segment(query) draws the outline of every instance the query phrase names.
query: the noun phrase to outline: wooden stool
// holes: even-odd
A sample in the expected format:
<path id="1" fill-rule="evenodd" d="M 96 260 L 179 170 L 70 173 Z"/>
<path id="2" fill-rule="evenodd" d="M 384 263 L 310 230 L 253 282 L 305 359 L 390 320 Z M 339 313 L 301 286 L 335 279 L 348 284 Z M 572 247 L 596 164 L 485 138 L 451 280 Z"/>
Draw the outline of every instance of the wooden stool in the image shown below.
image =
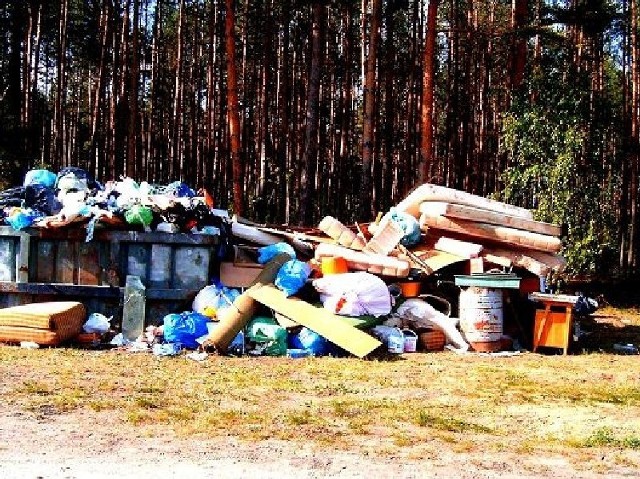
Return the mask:
<path id="1" fill-rule="evenodd" d="M 538 346 L 559 348 L 563 349 L 563 355 L 567 354 L 572 327 L 573 317 L 573 308 L 579 296 L 558 295 L 539 293 L 533 293 L 529 295 L 529 299 L 543 304 L 545 308 L 536 310 L 535 318 L 533 340 L 533 352 L 536 352 Z"/>

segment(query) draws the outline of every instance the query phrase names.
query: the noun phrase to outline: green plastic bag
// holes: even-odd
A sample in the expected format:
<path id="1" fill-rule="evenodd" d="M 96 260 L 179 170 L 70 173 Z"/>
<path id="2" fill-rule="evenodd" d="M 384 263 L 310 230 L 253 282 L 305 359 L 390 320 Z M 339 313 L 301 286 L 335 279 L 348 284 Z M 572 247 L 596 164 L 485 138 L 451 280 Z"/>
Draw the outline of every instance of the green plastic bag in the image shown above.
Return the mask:
<path id="1" fill-rule="evenodd" d="M 140 224 L 147 227 L 152 223 L 153 219 L 153 215 L 152 210 L 148 207 L 137 204 L 135 204 L 125 212 L 125 220 L 130 224 Z"/>
<path id="2" fill-rule="evenodd" d="M 247 328 L 247 337 L 249 341 L 256 344 L 255 351 L 268 356 L 285 356 L 287 352 L 287 331 L 271 318 L 265 317 L 255 317 L 249 324 Z"/>

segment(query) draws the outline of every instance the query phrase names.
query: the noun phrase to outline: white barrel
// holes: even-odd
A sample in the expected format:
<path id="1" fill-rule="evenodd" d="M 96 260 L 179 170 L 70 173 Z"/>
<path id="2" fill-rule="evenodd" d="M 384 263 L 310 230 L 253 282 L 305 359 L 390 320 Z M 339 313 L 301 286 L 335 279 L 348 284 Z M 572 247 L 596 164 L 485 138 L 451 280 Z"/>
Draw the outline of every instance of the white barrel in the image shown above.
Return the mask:
<path id="1" fill-rule="evenodd" d="M 502 290 L 476 287 L 470 287 L 461 291 L 459 299 L 459 307 L 460 327 L 466 339 L 476 351 L 496 351 L 500 349 L 501 339 L 503 331 L 503 305 Z"/>

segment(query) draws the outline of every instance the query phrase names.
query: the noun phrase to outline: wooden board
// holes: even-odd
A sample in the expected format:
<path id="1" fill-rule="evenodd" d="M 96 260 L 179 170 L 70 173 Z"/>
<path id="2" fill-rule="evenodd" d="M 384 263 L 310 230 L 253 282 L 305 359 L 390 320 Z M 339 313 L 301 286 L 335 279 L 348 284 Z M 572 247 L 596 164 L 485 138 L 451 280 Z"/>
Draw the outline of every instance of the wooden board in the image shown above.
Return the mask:
<path id="1" fill-rule="evenodd" d="M 429 268 L 428 275 L 452 264 L 466 260 L 466 258 L 449 253 L 431 249 L 429 250 L 414 250 L 413 254 L 419 258 L 419 260 Z M 418 264 L 414 267 L 418 268 Z M 408 260 L 411 261 L 410 257 Z"/>
<path id="2" fill-rule="evenodd" d="M 515 266 L 523 268 L 538 276 L 543 277 L 553 270 L 559 272 L 563 269 L 566 262 L 562 256 L 543 253 L 530 250 L 512 250 L 495 247 L 488 247 L 483 251 L 482 256 L 488 261 L 492 263 L 507 267 L 511 266 Z"/>
<path id="3" fill-rule="evenodd" d="M 287 298 L 283 292 L 270 284 L 256 289 L 252 289 L 247 293 L 255 300 L 308 328 L 358 357 L 364 357 L 383 344 L 375 338 L 347 324 L 339 317 L 321 307 L 316 307 L 308 303 Z"/>
<path id="4" fill-rule="evenodd" d="M 435 242 L 434 249 L 444 252 L 450 253 L 467 259 L 478 258 L 484 246 L 447 237 L 441 237 Z"/>
<path id="5" fill-rule="evenodd" d="M 462 191 L 427 183 L 420 186 L 414 190 L 395 207 L 399 210 L 406 212 L 417 218 L 420 216 L 420 205 L 426 201 L 436 201 L 473 206 L 487 210 L 494 211 L 532 220 L 534 215 L 528 210 L 523 208 L 475 195 Z"/>
<path id="6" fill-rule="evenodd" d="M 561 227 L 550 223 L 541 222 L 507 214 L 486 210 L 480 208 L 443 202 L 437 202 L 429 201 L 420 204 L 420 212 L 432 216 L 443 216 L 509 227 L 538 233 L 553 236 L 560 236 L 561 232 Z"/>
<path id="7" fill-rule="evenodd" d="M 254 243 L 266 246 L 267 245 L 275 244 L 281 242 L 280 238 L 274 235 L 261 231 L 257 228 L 236 222 L 232 222 L 232 234 L 237 237 Z"/>
<path id="8" fill-rule="evenodd" d="M 510 245 L 516 247 L 523 247 L 553 253 L 559 252 L 562 247 L 560 239 L 556 237 L 529 232 L 506 227 L 493 225 L 458 219 L 454 220 L 441 216 L 430 216 L 423 214 L 420 219 L 420 224 L 422 228 L 427 228 L 432 227 L 449 231 L 473 238 L 478 238 L 497 242 Z"/>

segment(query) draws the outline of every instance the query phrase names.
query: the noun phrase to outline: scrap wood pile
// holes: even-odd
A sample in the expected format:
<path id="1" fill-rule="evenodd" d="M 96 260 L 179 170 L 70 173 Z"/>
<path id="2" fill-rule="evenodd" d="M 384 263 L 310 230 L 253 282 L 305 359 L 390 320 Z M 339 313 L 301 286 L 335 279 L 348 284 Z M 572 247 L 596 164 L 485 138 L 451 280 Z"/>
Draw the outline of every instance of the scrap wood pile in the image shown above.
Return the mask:
<path id="1" fill-rule="evenodd" d="M 171 232 L 187 231 L 199 234 L 213 224 L 228 250 L 212 283 L 197 294 L 189 311 L 172 313 L 162 319 L 162 325 L 152 325 L 132 344 L 116 336 L 114 344 L 164 355 L 176 354 L 183 348 L 226 354 L 283 355 L 296 356 L 349 353 L 361 358 L 377 351 L 440 350 L 447 344 L 453 349 L 464 351 L 470 347 L 445 299 L 418 294 L 421 280 L 454 263 L 469 262 L 470 271 L 520 268 L 540 277 L 563 268 L 559 226 L 534 221 L 529 210 L 432 184 L 422 185 L 374 223 L 346 225 L 327 215 L 315 228 L 257 225 L 240 218 L 231 218 L 223 211 L 213 209 L 210 198 L 199 198 L 183 184 L 174 184 L 189 194 L 157 194 L 129 179 L 93 191 L 82 171 L 74 170 L 50 179 L 55 196 L 38 186 L 36 202 L 47 214 L 6 210 L 5 221 L 18 229 L 24 226 L 17 220 L 30 219 L 33 226 L 55 228 L 78 222 L 86 224 L 88 240 L 90 221 L 115 216 L 119 225 Z M 111 328 L 104 317 L 82 330 L 94 340 Z M 405 286 L 409 278 L 419 289 L 410 292 Z M 22 203 L 33 192 L 21 191 Z"/>
<path id="2" fill-rule="evenodd" d="M 331 216 L 325 217 L 318 225 L 318 231 L 302 232 L 257 226 L 239 231 L 234 222 L 233 231 L 241 238 L 266 245 L 286 239 L 294 245 L 313 249 L 315 259 L 339 257 L 344 258 L 350 270 L 365 271 L 387 277 L 405 278 L 416 269 L 427 275 L 453 263 L 478 258 L 474 265 L 475 269 L 496 266 L 506 268 L 517 267 L 528 271 L 536 276 L 543 277 L 552 272 L 561 272 L 565 266 L 565 260 L 559 253 L 562 246 L 560 226 L 534 220 L 530 210 L 456 190 L 431 184 L 425 184 L 416 189 L 377 222 L 370 224 L 356 224 L 354 228 L 346 226 Z M 253 230 L 253 236 L 247 232 Z"/>
<path id="3" fill-rule="evenodd" d="M 378 320 L 365 324 L 370 332 L 389 345 L 394 328 L 400 327 L 418 336 L 426 330 L 442 331 L 444 340 L 457 350 L 470 347 L 448 316 L 451 307 L 437 309 L 422 298 L 406 298 L 416 296 L 419 292 L 394 291 L 393 286 L 403 286 L 407 278 L 420 279 L 454 263 L 472 261 L 471 272 L 479 272 L 497 267 L 503 270 L 521 269 L 539 277 L 564 269 L 565 261 L 558 253 L 561 248 L 560 228 L 556 225 L 535 221 L 528 210 L 455 190 L 426 183 L 415 190 L 405 199 L 374 223 L 348 226 L 331 216 L 324 217 L 316 229 L 302 229 L 244 224 L 236 219 L 231 228 L 237 245 L 233 259 L 222 263 L 220 278 L 228 286 L 249 286 L 249 282 L 261 269 L 261 265 L 251 260 L 251 249 L 257 246 L 259 250 L 286 242 L 301 255 L 313 255 L 308 262 L 310 282 L 319 294 L 323 307 L 320 308 L 279 291 L 277 277 L 275 285 L 252 285 L 245 294 L 251 299 L 271 309 L 285 327 L 303 325 L 360 357 L 377 343 L 367 341 L 359 343 L 365 337 L 354 332 L 358 325 L 345 323 L 344 318 L 363 316 L 373 311 Z M 375 305 L 366 302 L 376 297 Z M 222 350 L 229 339 L 229 335 L 222 344 Z M 377 289 L 376 278 L 383 286 Z"/>

